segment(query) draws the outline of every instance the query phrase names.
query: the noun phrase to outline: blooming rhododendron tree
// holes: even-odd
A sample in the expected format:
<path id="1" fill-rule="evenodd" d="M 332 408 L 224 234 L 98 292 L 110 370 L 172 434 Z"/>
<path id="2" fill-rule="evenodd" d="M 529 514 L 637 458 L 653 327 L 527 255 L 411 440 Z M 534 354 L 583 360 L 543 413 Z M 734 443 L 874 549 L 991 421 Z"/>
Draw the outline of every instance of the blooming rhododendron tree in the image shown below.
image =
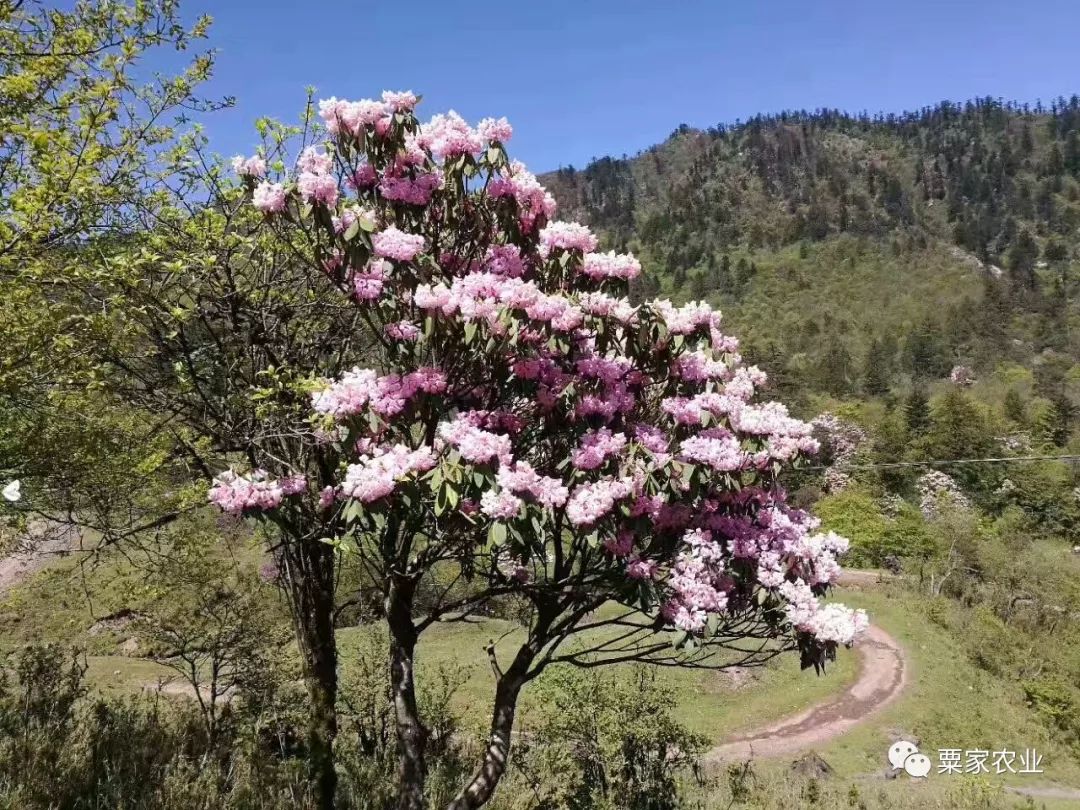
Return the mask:
<path id="1" fill-rule="evenodd" d="M 818 448 L 808 425 L 791 417 L 782 404 L 757 401 L 766 375 L 743 362 L 719 315 L 703 303 L 627 302 L 625 285 L 642 270 L 634 256 L 600 252 L 597 238 L 582 224 L 557 221 L 553 198 L 504 149 L 513 131 L 505 119 L 487 119 L 474 128 L 452 112 L 419 122 L 414 94 L 404 92 L 364 101 L 324 100 L 318 107 L 329 141 L 303 150 L 292 169 L 264 154 L 233 163 L 268 228 L 303 248 L 343 299 L 352 300 L 373 347 L 351 372 L 310 382 L 309 418 L 295 426 L 297 440 L 333 450 L 339 464 L 298 468 L 282 457 L 255 458 L 259 469 L 220 474 L 209 497 L 227 511 L 269 518 L 292 502 L 323 514 L 338 533 L 327 542 L 354 550 L 383 596 L 391 641 L 391 674 L 400 756 L 401 807 L 420 808 L 423 800 L 424 735 L 413 684 L 416 640 L 433 622 L 459 620 L 498 598 L 517 597 L 530 607 L 521 642 L 505 661 L 489 650 L 496 683 L 489 742 L 475 774 L 450 806 L 475 808 L 487 803 L 506 765 L 517 700 L 523 687 L 554 661 L 590 666 L 628 660 L 694 665 L 754 664 L 788 648 L 800 650 L 804 666 L 820 666 L 866 625 L 865 614 L 820 600 L 848 543 L 788 504 L 775 476 Z M 465 582 L 418 608 L 416 590 L 438 570 Z"/>

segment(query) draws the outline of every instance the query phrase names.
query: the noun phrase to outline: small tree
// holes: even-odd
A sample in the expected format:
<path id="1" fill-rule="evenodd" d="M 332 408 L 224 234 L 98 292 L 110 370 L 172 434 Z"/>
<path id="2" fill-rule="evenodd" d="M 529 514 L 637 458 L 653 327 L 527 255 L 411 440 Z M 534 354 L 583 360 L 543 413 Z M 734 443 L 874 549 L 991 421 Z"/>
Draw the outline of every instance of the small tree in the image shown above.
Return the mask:
<path id="1" fill-rule="evenodd" d="M 157 659 L 180 675 L 199 708 L 211 748 L 218 740 L 223 706 L 240 691 L 259 682 L 277 648 L 285 642 L 266 597 L 268 589 L 252 571 L 246 570 L 234 559 L 208 546 L 209 536 L 201 534 L 176 544 L 147 571 L 147 580 L 153 584 L 154 597 L 144 609 L 138 622 Z"/>
<path id="2" fill-rule="evenodd" d="M 322 101 L 319 108 L 329 139 L 325 150 L 308 145 L 289 175 L 273 153 L 234 161 L 268 230 L 297 256 L 294 266 L 318 268 L 319 277 L 304 277 L 309 298 L 334 291 L 353 308 L 371 345 L 363 366 L 324 380 L 325 357 L 349 354 L 354 336 L 328 337 L 305 379 L 298 369 L 263 369 L 267 401 L 310 400 L 309 419 L 275 423 L 277 453 L 264 441 L 248 446 L 252 470 L 220 474 L 209 495 L 221 508 L 276 523 L 295 548 L 352 548 L 384 598 L 396 732 L 401 809 L 423 806 L 425 731 L 417 705 L 415 675 L 417 639 L 436 622 L 461 620 L 509 594 L 529 605 L 523 633 L 507 659 L 488 649 L 496 683 L 488 743 L 472 777 L 449 806 L 455 810 L 484 806 L 505 771 L 518 699 L 524 686 L 556 661 L 588 667 L 629 660 L 676 666 L 756 665 L 784 650 L 800 649 L 804 666 L 820 666 L 865 626 L 865 614 L 817 601 L 836 574 L 845 539 L 815 532 L 816 520 L 788 506 L 774 476 L 816 448 L 809 426 L 790 417 L 781 404 L 752 402 L 765 375 L 741 363 L 737 341 L 721 332 L 719 314 L 699 302 L 679 308 L 660 300 L 633 307 L 621 294 L 641 268 L 632 256 L 597 252 L 597 239 L 581 224 L 553 221 L 554 201 L 503 148 L 512 131 L 505 120 L 484 119 L 475 130 L 453 112 L 419 124 L 412 93 L 386 93 L 381 101 Z M 417 603 L 420 585 L 447 571 L 468 585 Z M 295 534 L 297 513 L 326 534 Z M 292 312 L 299 330 L 310 310 Z"/>

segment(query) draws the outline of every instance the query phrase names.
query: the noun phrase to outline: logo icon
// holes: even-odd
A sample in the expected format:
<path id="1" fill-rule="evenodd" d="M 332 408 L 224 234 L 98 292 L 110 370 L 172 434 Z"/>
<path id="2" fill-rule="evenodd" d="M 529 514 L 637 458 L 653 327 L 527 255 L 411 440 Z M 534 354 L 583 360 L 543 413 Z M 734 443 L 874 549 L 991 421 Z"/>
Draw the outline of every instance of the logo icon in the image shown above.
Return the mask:
<path id="1" fill-rule="evenodd" d="M 904 769 L 912 778 L 925 778 L 929 773 L 932 767 L 930 758 L 924 754 L 916 752 L 908 756 L 904 762 Z"/>
<path id="2" fill-rule="evenodd" d="M 888 760 L 893 769 L 904 769 L 912 778 L 925 778 L 931 770 L 931 760 L 925 755 L 919 752 L 915 744 L 906 740 L 898 740 L 892 744 L 888 751 Z"/>

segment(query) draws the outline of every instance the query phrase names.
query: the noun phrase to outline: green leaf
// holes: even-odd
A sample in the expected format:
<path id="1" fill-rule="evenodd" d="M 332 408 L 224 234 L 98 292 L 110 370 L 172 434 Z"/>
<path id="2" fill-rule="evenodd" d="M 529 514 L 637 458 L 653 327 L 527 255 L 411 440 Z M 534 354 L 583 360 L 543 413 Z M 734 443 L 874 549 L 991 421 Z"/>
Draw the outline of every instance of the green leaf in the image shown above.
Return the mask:
<path id="1" fill-rule="evenodd" d="M 429 477 L 429 486 L 432 492 L 437 492 L 439 489 L 443 481 L 442 469 L 439 467 L 434 468 Z"/>
<path id="2" fill-rule="evenodd" d="M 505 523 L 501 522 L 493 522 L 489 528 L 488 537 L 488 544 L 494 546 L 500 546 L 505 543 L 507 535 L 507 527 Z"/>

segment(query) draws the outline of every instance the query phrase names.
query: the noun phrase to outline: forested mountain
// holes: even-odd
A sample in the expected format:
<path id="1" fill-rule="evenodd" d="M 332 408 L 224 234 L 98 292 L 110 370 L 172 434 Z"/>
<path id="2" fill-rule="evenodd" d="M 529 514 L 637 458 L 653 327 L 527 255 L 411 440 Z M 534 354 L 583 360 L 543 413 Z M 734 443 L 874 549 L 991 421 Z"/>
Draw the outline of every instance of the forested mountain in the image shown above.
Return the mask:
<path id="1" fill-rule="evenodd" d="M 601 158 L 581 170 L 565 168 L 541 178 L 561 203 L 561 216 L 582 218 L 604 234 L 610 246 L 637 251 L 648 270 L 639 292 L 720 303 L 743 337 L 747 351 L 793 392 L 813 390 L 842 395 L 881 395 L 914 379 L 943 377 L 958 363 L 988 372 L 1006 361 L 1041 370 L 1043 395 L 1062 401 L 1067 373 L 1080 357 L 1075 306 L 1080 234 L 1080 96 L 1043 106 L 985 98 L 890 115 L 849 115 L 836 110 L 792 111 L 701 131 L 681 126 L 663 143 L 630 158 Z"/>

